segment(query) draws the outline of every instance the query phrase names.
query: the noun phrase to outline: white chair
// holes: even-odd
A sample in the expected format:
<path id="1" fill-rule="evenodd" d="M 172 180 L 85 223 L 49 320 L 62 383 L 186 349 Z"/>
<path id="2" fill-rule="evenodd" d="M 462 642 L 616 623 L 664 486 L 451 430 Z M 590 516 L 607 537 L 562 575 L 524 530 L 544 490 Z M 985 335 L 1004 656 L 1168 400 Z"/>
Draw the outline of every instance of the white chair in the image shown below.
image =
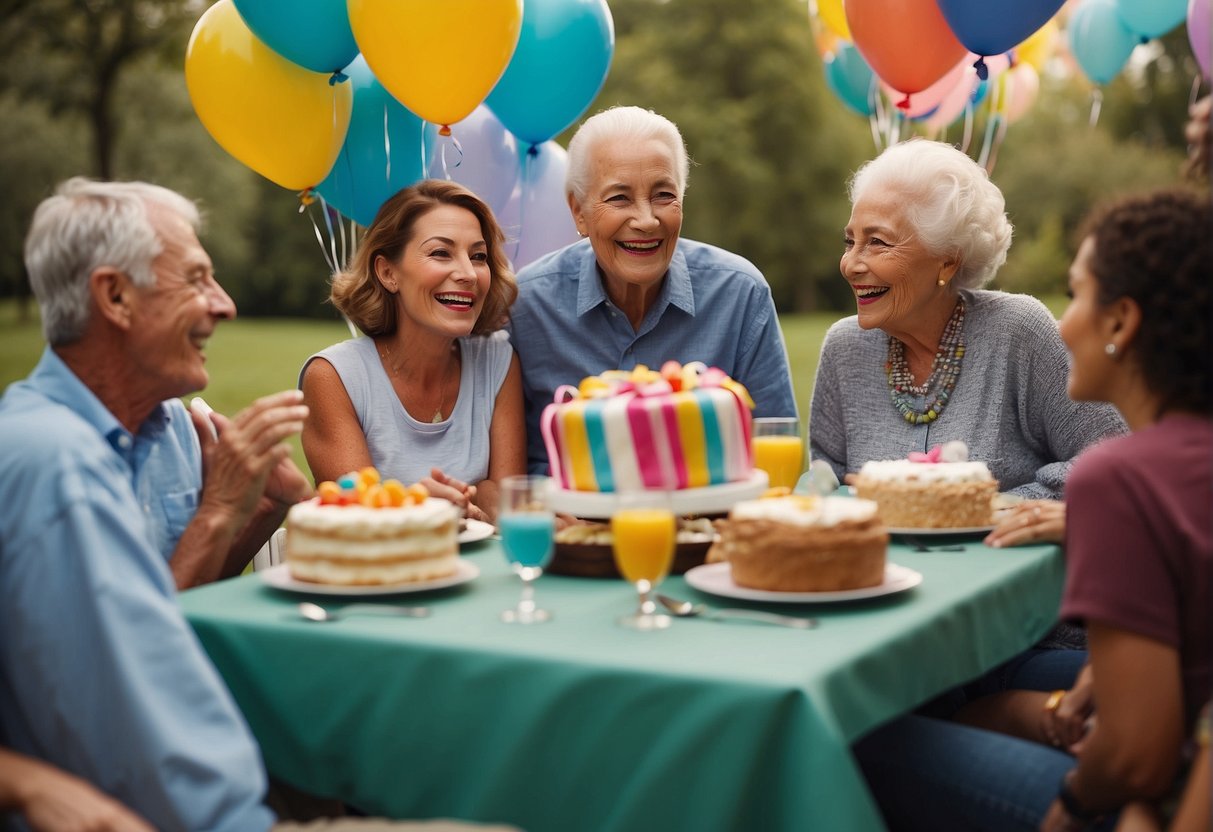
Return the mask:
<path id="1" fill-rule="evenodd" d="M 278 528 L 255 555 L 252 562 L 254 571 L 264 570 L 283 562 L 283 554 L 286 532 L 285 528 Z"/>

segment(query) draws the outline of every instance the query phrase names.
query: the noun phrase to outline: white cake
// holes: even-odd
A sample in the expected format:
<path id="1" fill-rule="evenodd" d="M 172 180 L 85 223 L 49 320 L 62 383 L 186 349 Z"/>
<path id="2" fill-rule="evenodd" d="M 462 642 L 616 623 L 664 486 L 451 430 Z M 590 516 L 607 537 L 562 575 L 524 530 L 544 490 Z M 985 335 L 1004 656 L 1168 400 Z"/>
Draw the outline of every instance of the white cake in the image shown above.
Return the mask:
<path id="1" fill-rule="evenodd" d="M 805 592 L 847 590 L 879 585 L 884 579 L 888 535 L 878 516 L 875 502 L 844 497 L 788 496 L 740 502 L 733 508 L 727 521 L 719 522 L 720 540 L 712 552 L 730 562 L 732 579 L 739 586 L 772 591 Z"/>
<path id="2" fill-rule="evenodd" d="M 984 527 L 993 524 L 993 501 L 998 492 L 998 484 L 984 461 L 967 461 L 967 449 L 962 461 L 944 461 L 961 454 L 936 453 L 916 454 L 910 459 L 871 461 L 862 466 L 854 482 L 856 495 L 877 502 L 882 520 L 888 527 L 935 529 Z"/>
<path id="3" fill-rule="evenodd" d="M 458 509 L 446 500 L 430 498 L 413 505 L 374 507 L 362 505 L 324 504 L 317 498 L 294 506 L 288 512 L 285 557 L 291 575 L 297 580 L 339 585 L 385 585 L 404 584 L 453 575 L 458 569 Z"/>

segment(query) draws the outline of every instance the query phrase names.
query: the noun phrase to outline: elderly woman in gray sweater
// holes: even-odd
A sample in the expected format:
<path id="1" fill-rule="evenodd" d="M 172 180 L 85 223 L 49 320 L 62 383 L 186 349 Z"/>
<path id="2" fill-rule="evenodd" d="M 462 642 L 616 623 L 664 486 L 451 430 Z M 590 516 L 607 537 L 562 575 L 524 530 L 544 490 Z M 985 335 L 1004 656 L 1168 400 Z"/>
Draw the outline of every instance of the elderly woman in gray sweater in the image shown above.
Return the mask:
<path id="1" fill-rule="evenodd" d="M 1067 356 L 1052 314 L 1035 298 L 981 289 L 1004 263 L 1012 234 L 1001 192 L 971 158 L 947 144 L 915 139 L 892 146 L 857 171 L 850 184 L 852 208 L 840 269 L 855 294 L 858 315 L 835 322 L 824 341 L 811 407 L 810 438 L 812 458 L 827 460 L 840 478 L 870 460 L 900 458 L 956 439 L 967 443 L 971 459 L 985 461 L 1003 489 L 1029 498 L 1060 499 L 1071 460 L 1094 441 L 1127 430 L 1121 418 L 1109 404 L 1074 403 L 1066 396 Z"/>

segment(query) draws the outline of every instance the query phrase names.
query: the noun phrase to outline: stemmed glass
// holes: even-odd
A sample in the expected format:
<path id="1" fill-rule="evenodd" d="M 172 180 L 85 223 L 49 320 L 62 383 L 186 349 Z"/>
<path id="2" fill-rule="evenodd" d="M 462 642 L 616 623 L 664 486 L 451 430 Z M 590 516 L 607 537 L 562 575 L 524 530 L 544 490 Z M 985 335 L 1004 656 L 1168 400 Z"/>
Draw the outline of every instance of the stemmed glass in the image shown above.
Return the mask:
<path id="1" fill-rule="evenodd" d="M 612 546 L 615 562 L 624 578 L 636 586 L 640 598 L 637 612 L 617 619 L 620 625 L 640 630 L 655 630 L 670 627 L 670 616 L 658 613 L 650 594 L 669 573 L 675 551 L 676 519 L 671 507 L 669 493 L 662 490 L 620 494 L 618 507 L 611 518 Z"/>
<path id="2" fill-rule="evenodd" d="M 547 622 L 552 614 L 536 605 L 532 581 L 540 576 L 553 555 L 555 525 L 554 514 L 547 502 L 549 478 L 523 475 L 503 478 L 500 482 L 500 508 L 497 520 L 505 555 L 524 584 L 518 605 L 501 613 L 501 620 L 507 623 L 529 624 Z"/>
<path id="3" fill-rule="evenodd" d="M 791 489 L 797 485 L 802 469 L 804 454 L 803 444 L 799 430 L 799 420 L 795 417 L 766 417 L 753 420 L 752 437 L 752 446 L 754 454 L 754 465 L 767 473 L 770 487 L 784 487 Z"/>

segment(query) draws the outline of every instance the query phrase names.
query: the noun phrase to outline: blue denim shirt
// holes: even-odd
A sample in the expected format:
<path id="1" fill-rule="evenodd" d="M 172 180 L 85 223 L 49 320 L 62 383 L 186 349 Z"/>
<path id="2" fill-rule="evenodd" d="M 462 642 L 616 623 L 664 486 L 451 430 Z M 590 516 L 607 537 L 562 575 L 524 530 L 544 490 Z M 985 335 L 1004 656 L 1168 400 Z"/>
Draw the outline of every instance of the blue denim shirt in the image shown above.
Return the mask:
<path id="1" fill-rule="evenodd" d="M 0 675 L 0 744 L 49 762 L 92 783 L 140 813 L 158 830 L 267 830 L 274 816 L 262 803 L 267 782 L 257 746 L 225 686 L 181 614 L 163 546 L 180 534 L 147 518 L 169 516 L 164 497 L 197 492 L 200 475 L 197 459 L 182 470 L 183 482 L 172 482 L 168 463 L 182 453 L 193 429 L 179 401 L 162 404 L 135 435 L 131 435 L 49 348 L 29 379 L 11 386 L 0 401 Z M 174 497 L 182 508 L 191 499 Z"/>
<path id="2" fill-rule="evenodd" d="M 756 404 L 754 416 L 796 416 L 796 408 L 786 350 L 768 284 L 756 267 L 740 256 L 703 243 L 680 238 L 659 294 L 637 331 L 606 294 L 591 245 L 584 239 L 530 264 L 518 273 L 519 296 L 511 311 L 510 335 L 521 365 L 526 411 L 528 467 L 533 473 L 547 473 L 548 461 L 539 427 L 539 417 L 561 384 L 577 385 L 583 377 L 612 369 L 631 369 L 640 363 L 658 370 L 667 359 L 719 367 L 747 387 Z"/>

